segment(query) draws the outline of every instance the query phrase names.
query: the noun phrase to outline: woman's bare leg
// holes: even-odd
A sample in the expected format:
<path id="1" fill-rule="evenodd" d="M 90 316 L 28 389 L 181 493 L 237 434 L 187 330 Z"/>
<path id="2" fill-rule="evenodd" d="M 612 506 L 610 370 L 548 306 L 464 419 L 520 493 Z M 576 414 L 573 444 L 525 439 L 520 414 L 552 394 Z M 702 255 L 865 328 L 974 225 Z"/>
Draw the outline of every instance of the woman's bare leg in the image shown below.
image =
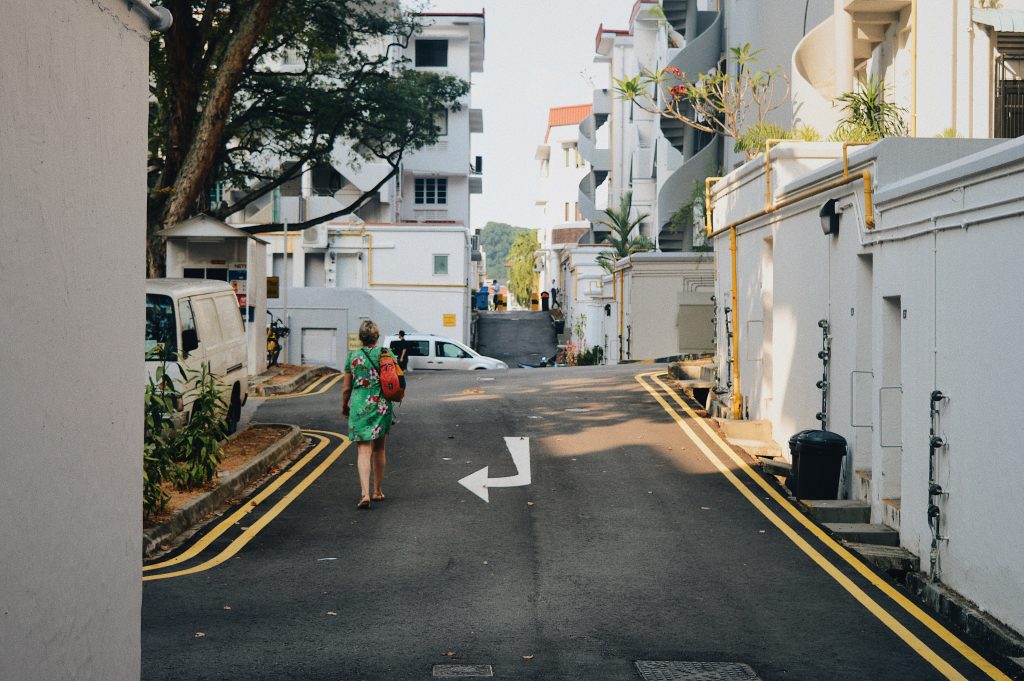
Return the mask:
<path id="1" fill-rule="evenodd" d="M 371 459 L 374 448 L 374 443 L 370 441 L 357 443 L 358 453 L 358 457 L 357 464 L 359 476 L 361 493 L 361 499 L 369 499 L 370 495 L 370 487 Z"/>
<path id="2" fill-rule="evenodd" d="M 386 449 L 387 435 L 383 435 L 372 443 L 373 492 L 374 497 L 379 498 L 383 498 L 382 485 L 386 463 Z"/>

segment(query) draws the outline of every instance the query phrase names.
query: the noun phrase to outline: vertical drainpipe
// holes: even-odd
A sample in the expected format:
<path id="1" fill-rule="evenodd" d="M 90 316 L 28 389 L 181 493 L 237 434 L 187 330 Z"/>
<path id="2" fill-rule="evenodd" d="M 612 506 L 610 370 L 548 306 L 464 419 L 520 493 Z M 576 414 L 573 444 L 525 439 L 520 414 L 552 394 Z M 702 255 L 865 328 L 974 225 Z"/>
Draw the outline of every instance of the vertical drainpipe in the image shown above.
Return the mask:
<path id="1" fill-rule="evenodd" d="M 733 419 L 742 419 L 742 400 L 740 390 L 739 352 L 738 291 L 736 226 L 732 226 L 730 230 L 730 250 L 732 270 L 732 286 L 733 326 L 732 350 L 733 356 L 732 368 L 733 374 L 732 407 Z"/>
<path id="2" fill-rule="evenodd" d="M 912 30 L 912 54 L 911 77 L 911 124 L 910 137 L 917 137 L 917 119 L 918 115 L 917 108 L 917 93 L 918 43 L 918 0 L 912 0 L 911 16 Z"/>

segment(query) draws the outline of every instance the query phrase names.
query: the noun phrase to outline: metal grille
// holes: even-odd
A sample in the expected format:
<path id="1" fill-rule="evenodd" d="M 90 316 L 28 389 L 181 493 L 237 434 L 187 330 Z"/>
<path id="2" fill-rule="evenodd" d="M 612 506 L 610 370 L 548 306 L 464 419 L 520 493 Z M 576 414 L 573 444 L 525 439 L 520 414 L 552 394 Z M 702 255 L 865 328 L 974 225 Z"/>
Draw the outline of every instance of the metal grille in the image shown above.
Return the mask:
<path id="1" fill-rule="evenodd" d="M 493 671 L 491 665 L 448 664 L 438 664 L 433 666 L 433 671 L 432 676 L 435 678 L 464 678 L 493 677 Z"/>
<path id="2" fill-rule="evenodd" d="M 994 112 L 995 138 L 1012 138 L 1024 135 L 1024 54 L 1005 54 L 998 57 L 996 63 L 996 74 Z"/>
<path id="3" fill-rule="evenodd" d="M 637 670 L 645 681 L 761 681 L 751 668 L 745 664 L 725 662 L 663 661 L 654 661 L 640 660 L 635 663 Z"/>

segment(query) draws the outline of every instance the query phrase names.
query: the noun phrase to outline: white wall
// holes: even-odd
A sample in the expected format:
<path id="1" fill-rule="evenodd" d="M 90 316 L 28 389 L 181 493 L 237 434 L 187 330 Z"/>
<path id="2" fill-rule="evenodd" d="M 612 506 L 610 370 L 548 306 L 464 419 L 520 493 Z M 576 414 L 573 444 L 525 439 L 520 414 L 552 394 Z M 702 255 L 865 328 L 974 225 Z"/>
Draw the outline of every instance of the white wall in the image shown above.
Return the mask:
<path id="1" fill-rule="evenodd" d="M 752 418 L 770 420 L 776 441 L 784 444 L 795 431 L 818 426 L 821 332 L 817 320 L 828 319 L 833 338 L 828 399 L 828 428 L 845 436 L 851 447 L 843 488 L 846 497 L 865 495 L 872 506 L 872 519 L 898 527 L 902 545 L 921 557 L 927 571 L 932 535 L 927 521 L 929 470 L 929 394 L 937 388 L 951 398 L 940 407 L 938 433 L 950 444 L 936 456 L 937 482 L 951 494 L 934 500 L 942 511 L 944 542 L 939 542 L 938 557 L 942 580 L 1018 631 L 1024 629 L 1024 606 L 1004 594 L 1017 593 L 1024 578 L 1024 538 L 1014 505 L 1024 474 L 1016 464 L 1017 399 L 1024 372 L 1011 350 L 1024 343 L 1024 316 L 1014 297 L 1019 285 L 1019 267 L 1004 255 L 1024 248 L 1018 217 L 1024 205 L 1018 189 L 1024 176 L 1024 142 L 1014 141 L 998 146 L 987 140 L 886 140 L 851 157 L 851 168 L 871 170 L 875 181 L 875 229 L 866 229 L 863 184 L 857 181 L 780 210 L 741 229 L 738 240 L 741 389 Z M 842 174 L 839 162 L 789 182 L 781 192 L 803 191 Z M 822 235 L 817 210 L 828 198 L 837 198 L 842 214 L 838 236 Z M 729 304 L 728 238 L 717 238 L 719 305 Z M 731 202 L 737 207 L 756 201 L 759 187 L 749 182 Z M 723 224 L 742 216 L 723 201 L 715 216 Z M 870 490 L 863 487 L 853 470 L 871 470 Z M 979 148 L 985 150 L 944 167 L 936 159 L 958 159 Z M 885 499 L 899 499 L 900 515 L 894 518 Z M 760 333 L 751 330 L 751 321 L 763 324 Z M 724 374 L 724 348 L 717 361 Z M 718 192 L 729 193 L 728 177 Z"/>
<path id="2" fill-rule="evenodd" d="M 0 158 L 0 232 L 5 246 L 0 252 L 0 306 L 6 319 L 0 351 L 0 384 L 6 386 L 0 415 L 2 484 L 0 503 L 0 679 L 138 679 L 140 670 L 142 415 L 142 391 L 144 376 L 143 305 L 149 27 L 120 0 L 16 0 L 6 3 L 0 29 Z"/>

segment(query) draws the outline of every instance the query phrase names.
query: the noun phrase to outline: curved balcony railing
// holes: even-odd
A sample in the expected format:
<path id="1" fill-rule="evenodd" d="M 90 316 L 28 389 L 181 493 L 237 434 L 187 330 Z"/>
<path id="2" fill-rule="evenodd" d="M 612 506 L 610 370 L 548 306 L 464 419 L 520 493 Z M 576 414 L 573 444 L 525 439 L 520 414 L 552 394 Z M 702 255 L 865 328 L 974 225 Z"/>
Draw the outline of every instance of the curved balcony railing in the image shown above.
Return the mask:
<path id="1" fill-rule="evenodd" d="M 597 148 L 596 136 L 597 130 L 600 126 L 599 117 L 592 114 L 583 119 L 579 125 L 578 148 L 580 155 L 591 165 L 594 170 L 605 171 L 610 170 L 611 164 L 610 150 Z"/>
<path id="2" fill-rule="evenodd" d="M 658 192 L 657 203 L 657 215 L 661 224 L 658 239 L 659 248 L 663 251 L 672 251 L 691 250 L 693 243 L 692 227 L 688 225 L 675 230 L 670 227 L 670 221 L 673 214 L 693 197 L 696 187 L 703 189 L 704 178 L 716 174 L 722 145 L 721 137 L 716 136 L 696 153 L 686 160 L 684 164 L 669 176 Z"/>
<path id="3" fill-rule="evenodd" d="M 662 251 L 677 251 L 692 247 L 692 231 L 688 228 L 673 231 L 669 228 L 671 216 L 693 195 L 695 185 L 716 172 L 721 145 L 718 137 L 700 132 L 674 118 L 662 118 L 659 125 L 667 143 L 683 157 L 682 163 L 668 162 L 667 177 L 658 188 L 656 214 L 659 223 L 658 244 Z M 693 79 L 699 73 L 706 73 L 717 66 L 722 51 L 722 14 L 718 12 L 696 12 L 695 25 L 691 22 L 690 29 L 697 34 L 673 57 L 668 66 L 677 68 Z"/>
<path id="4" fill-rule="evenodd" d="M 824 137 L 830 134 L 838 122 L 838 114 L 831 101 L 834 92 L 835 72 L 834 16 L 830 16 L 806 35 L 797 45 L 793 53 L 791 94 L 794 110 L 794 123 L 802 125 L 810 125 Z"/>
<path id="5" fill-rule="evenodd" d="M 699 73 L 705 73 L 717 65 L 722 51 L 722 12 L 697 12 L 697 24 L 698 34 L 683 48 L 677 53 L 667 66 L 677 68 L 692 79 Z M 687 148 L 688 142 L 692 140 L 689 127 L 672 118 L 662 118 L 661 125 L 663 134 L 676 149 L 687 156 L 695 152 L 693 148 Z"/>
<path id="6" fill-rule="evenodd" d="M 579 207 L 582 217 L 593 224 L 599 219 L 600 215 L 596 207 L 596 197 L 597 189 L 606 179 L 608 171 L 593 170 L 583 177 L 579 185 Z"/>

